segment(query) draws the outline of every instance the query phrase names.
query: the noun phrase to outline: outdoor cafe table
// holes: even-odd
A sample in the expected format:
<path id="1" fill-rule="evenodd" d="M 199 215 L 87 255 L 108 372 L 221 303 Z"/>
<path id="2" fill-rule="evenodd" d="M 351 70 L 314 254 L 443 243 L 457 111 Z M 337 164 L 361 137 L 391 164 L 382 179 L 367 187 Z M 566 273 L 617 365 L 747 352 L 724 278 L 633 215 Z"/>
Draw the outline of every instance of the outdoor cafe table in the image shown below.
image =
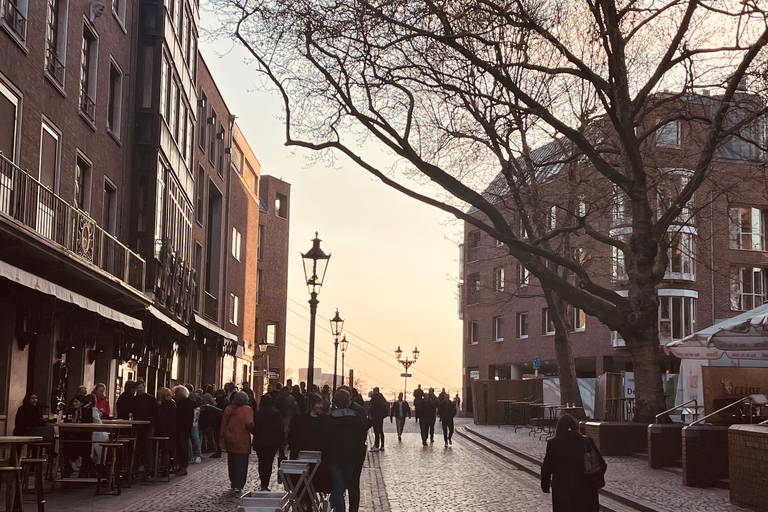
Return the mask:
<path id="1" fill-rule="evenodd" d="M 44 439 L 39 436 L 0 436 L 0 447 L 7 447 L 9 450 L 9 456 L 5 462 L 7 466 L 14 467 L 21 467 L 22 450 L 27 443 L 39 442 Z M 13 510 L 23 511 L 23 507 L 21 483 L 17 478 L 13 500 L 14 501 Z M 5 501 L 9 504 L 10 498 Z M 6 489 L 7 494 L 10 489 Z"/>
<path id="2" fill-rule="evenodd" d="M 54 424 L 59 433 L 59 455 L 56 468 L 54 472 L 54 482 L 71 482 L 94 483 L 98 482 L 98 478 L 94 477 L 86 478 L 64 478 L 58 476 L 62 461 L 64 458 L 64 444 L 85 443 L 93 443 L 92 439 L 66 439 L 63 434 L 68 433 L 81 433 L 106 432 L 109 436 L 109 442 L 115 442 L 119 437 L 120 431 L 133 428 L 131 424 L 126 422 L 118 422 L 116 423 L 58 423 Z"/>
<path id="3" fill-rule="evenodd" d="M 538 403 L 538 401 L 525 401 L 506 399 L 499 399 L 496 403 L 503 403 L 505 408 L 504 413 L 504 419 L 505 423 L 513 425 L 516 433 L 518 428 L 521 428 L 529 423 L 530 413 L 530 407 L 533 405 Z M 519 406 L 522 410 L 522 419 L 520 425 L 512 421 L 512 416 L 513 408 Z"/>

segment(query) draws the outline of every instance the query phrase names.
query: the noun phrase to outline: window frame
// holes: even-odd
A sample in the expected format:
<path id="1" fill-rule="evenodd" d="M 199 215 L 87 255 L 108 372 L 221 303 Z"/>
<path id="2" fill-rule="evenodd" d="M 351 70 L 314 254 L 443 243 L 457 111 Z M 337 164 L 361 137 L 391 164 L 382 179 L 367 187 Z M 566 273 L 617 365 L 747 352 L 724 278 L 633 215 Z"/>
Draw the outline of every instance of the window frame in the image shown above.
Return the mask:
<path id="1" fill-rule="evenodd" d="M 10 157 L 4 154 L 5 158 L 18 165 L 20 152 L 21 138 L 21 130 L 23 110 L 23 96 L 17 89 L 4 79 L 4 76 L 0 75 L 0 94 L 10 103 L 15 107 L 13 125 L 13 138 L 12 149 L 13 153 Z"/>
<path id="2" fill-rule="evenodd" d="M 496 316 L 492 318 L 492 322 L 493 336 L 494 342 L 500 342 L 504 340 L 503 331 L 503 316 Z"/>
<path id="3" fill-rule="evenodd" d="M 529 335 L 528 322 L 528 311 L 516 312 L 516 331 L 518 339 L 528 339 Z"/>
<path id="4" fill-rule="evenodd" d="M 768 279 L 768 269 L 764 267 L 740 265 L 735 265 L 731 267 L 730 285 L 730 309 L 733 311 L 748 311 L 765 303 L 766 299 L 766 286 Z M 749 271 L 751 272 L 750 287 L 752 291 L 745 291 L 744 274 Z M 760 292 L 754 290 L 757 282 L 760 286 Z M 754 280 L 756 274 L 760 274 L 759 281 Z"/>
<path id="5" fill-rule="evenodd" d="M 114 59 L 110 55 L 110 73 L 108 95 L 107 131 L 113 135 L 116 139 L 120 140 L 122 133 L 123 80 L 124 76 L 123 71 Z"/>
<path id="6" fill-rule="evenodd" d="M 505 291 L 505 267 L 498 267 L 493 270 L 494 281 L 493 286 L 494 291 L 499 293 Z"/>
<path id="7" fill-rule="evenodd" d="M 479 342 L 479 322 L 475 321 L 470 321 L 467 326 L 468 330 L 467 337 L 468 335 L 468 341 L 470 345 L 477 345 Z"/>
<path id="8" fill-rule="evenodd" d="M 98 83 L 99 37 L 95 29 L 88 20 L 84 17 L 83 25 L 81 51 L 80 74 L 80 113 L 91 125 L 95 125 Z"/>
<path id="9" fill-rule="evenodd" d="M 46 55 L 44 63 L 45 74 L 63 95 L 66 82 L 66 66 L 68 22 L 68 6 L 69 0 L 47 0 L 46 7 Z"/>
<path id="10" fill-rule="evenodd" d="M 90 214 L 92 201 L 92 191 L 93 165 L 91 160 L 89 159 L 78 149 L 76 153 L 75 163 L 74 182 L 73 204 L 77 209 Z M 81 191 L 83 197 L 79 197 Z M 78 178 L 83 176 L 82 181 Z M 80 171 L 84 168 L 84 172 Z"/>
<path id="11" fill-rule="evenodd" d="M 735 206 L 731 206 L 728 210 L 730 239 L 729 237 L 729 248 L 735 250 L 765 252 L 767 248 L 766 243 L 766 222 L 768 219 L 767 210 L 752 206 L 741 207 Z M 748 210 L 749 220 L 749 231 L 744 230 L 744 212 Z M 745 237 L 750 241 L 748 249 L 743 242 Z"/>
<path id="12" fill-rule="evenodd" d="M 674 120 L 661 124 L 662 120 L 657 118 L 656 123 L 656 128 L 654 134 L 654 141 L 656 146 L 663 147 L 680 147 L 681 143 L 681 124 L 679 120 Z"/>
<path id="13" fill-rule="evenodd" d="M 554 323 L 549 314 L 549 308 L 542 308 L 542 335 L 547 336 L 551 336 L 555 334 L 555 328 Z"/>
<path id="14" fill-rule="evenodd" d="M 1 17 L 2 24 L 12 36 L 15 39 L 25 48 L 27 35 L 28 13 L 29 0 L 18 0 L 16 5 L 10 2 L 3 2 L 4 9 Z M 15 10 L 15 13 L 10 10 L 9 6 Z"/>

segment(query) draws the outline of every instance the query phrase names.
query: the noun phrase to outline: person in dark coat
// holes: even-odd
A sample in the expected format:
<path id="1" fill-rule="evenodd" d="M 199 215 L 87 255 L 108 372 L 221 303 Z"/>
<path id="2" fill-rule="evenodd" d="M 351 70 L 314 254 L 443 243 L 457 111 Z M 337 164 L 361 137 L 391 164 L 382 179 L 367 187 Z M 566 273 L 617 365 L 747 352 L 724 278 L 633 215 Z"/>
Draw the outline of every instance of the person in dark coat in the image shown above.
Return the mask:
<path id="1" fill-rule="evenodd" d="M 401 438 L 403 431 L 406 418 L 411 418 L 411 410 L 408 402 L 404 400 L 403 393 L 399 393 L 397 402 L 392 405 L 390 413 L 390 421 L 392 422 L 394 416 L 397 420 L 396 427 L 399 442 Z"/>
<path id="2" fill-rule="evenodd" d="M 441 394 L 442 398 L 438 406 L 438 415 L 440 416 L 444 439 L 445 447 L 452 443 L 452 438 L 454 431 L 454 418 L 456 415 L 456 409 L 448 394 Z"/>
<path id="3" fill-rule="evenodd" d="M 211 440 L 208 446 L 215 445 L 215 451 L 209 458 L 221 458 L 221 448 L 219 445 L 219 437 L 221 426 L 223 411 L 215 405 L 214 399 L 209 393 L 205 393 L 203 397 L 205 404 L 200 409 L 199 420 L 198 425 L 205 438 Z"/>
<path id="4" fill-rule="evenodd" d="M 430 403 L 431 417 L 431 422 L 429 425 L 429 430 L 430 442 L 434 442 L 434 428 L 436 420 L 437 414 L 437 410 L 439 405 L 439 401 L 435 393 L 434 388 L 429 388 L 429 391 L 425 398 L 426 401 Z"/>
<path id="5" fill-rule="evenodd" d="M 552 498 L 553 512 L 599 512 L 598 489 L 591 485 L 584 474 L 584 443 L 586 438 L 579 433 L 576 420 L 570 414 L 563 414 L 558 421 L 555 430 L 555 437 L 548 441 L 546 452 L 541 471 L 541 490 L 548 494 L 552 488 Z M 601 467 L 604 474 L 607 467 L 603 458 L 599 456 Z"/>
<path id="6" fill-rule="evenodd" d="M 294 420 L 289 431 L 288 440 L 290 459 L 297 459 L 300 451 L 323 451 L 325 447 L 324 438 L 329 418 L 325 413 L 326 405 L 322 396 L 316 393 L 308 393 L 306 397 L 309 411 L 300 415 Z M 328 494 L 333 490 L 327 461 L 322 457 L 312 482 L 316 491 Z M 308 494 L 305 498 L 307 506 L 304 510 L 311 510 Z"/>
<path id="7" fill-rule="evenodd" d="M 334 511 L 345 511 L 344 492 L 348 490 L 349 498 L 349 512 L 355 512 L 359 511 L 360 493 L 359 482 L 366 450 L 365 443 L 368 426 L 367 417 L 356 412 L 351 406 L 351 393 L 342 387 L 336 391 L 334 398 L 334 409 L 331 414 L 326 432 L 325 451 L 322 458 L 328 461 L 333 487 L 329 501 Z"/>
<path id="8" fill-rule="evenodd" d="M 174 398 L 176 402 L 176 461 L 179 467 L 176 472 L 177 476 L 187 475 L 188 459 L 187 449 L 191 440 L 194 417 L 194 412 L 197 407 L 196 402 L 190 398 L 188 389 L 182 385 L 178 385 L 173 388 Z"/>
<path id="9" fill-rule="evenodd" d="M 37 393 L 29 391 L 23 400 L 22 404 L 17 411 L 15 421 L 15 426 L 13 432 L 13 436 L 20 436 L 29 435 L 29 430 L 38 427 L 45 427 L 46 423 L 43 417 L 41 407 Z"/>
<path id="10" fill-rule="evenodd" d="M 389 405 L 385 397 L 380 392 L 379 387 L 374 387 L 370 402 L 368 414 L 371 420 L 374 433 L 374 445 L 370 451 L 373 452 L 384 451 L 384 444 L 383 421 L 389 414 Z"/>
<path id="11" fill-rule="evenodd" d="M 414 401 L 415 415 L 420 428 L 421 437 L 423 446 L 427 446 L 427 441 L 429 437 L 429 430 L 430 426 L 434 420 L 436 412 L 434 408 L 427 399 L 423 398 Z"/>
<path id="12" fill-rule="evenodd" d="M 135 426 L 136 438 L 136 447 L 137 453 L 136 462 L 139 472 L 142 472 L 145 467 L 149 465 L 152 460 L 149 438 L 153 435 L 159 412 L 158 404 L 154 397 L 146 392 L 145 382 L 139 379 L 136 384 L 135 395 L 130 403 L 134 420 L 149 421 L 148 425 Z"/>
<path id="13" fill-rule="evenodd" d="M 216 406 L 223 411 L 231 403 L 227 397 L 227 391 L 221 389 L 216 390 L 214 398 L 215 398 Z"/>
<path id="14" fill-rule="evenodd" d="M 278 449 L 285 444 L 285 434 L 282 415 L 272 404 L 272 396 L 265 395 L 260 398 L 259 408 L 253 414 L 253 447 L 257 454 L 261 491 L 269 490 L 269 482 L 271 477 L 273 462 Z"/>
<path id="15" fill-rule="evenodd" d="M 169 437 L 168 441 L 164 441 L 160 446 L 161 454 L 161 465 L 165 468 L 160 476 L 165 477 L 168 475 L 170 459 L 173 454 L 175 461 L 176 439 L 176 407 L 171 390 L 165 387 L 160 387 L 157 392 L 157 397 L 159 405 L 159 413 L 154 433 L 158 437 Z"/>
<path id="16" fill-rule="evenodd" d="M 129 420 L 132 412 L 132 406 L 137 382 L 130 380 L 124 383 L 123 390 L 115 405 L 118 419 Z"/>

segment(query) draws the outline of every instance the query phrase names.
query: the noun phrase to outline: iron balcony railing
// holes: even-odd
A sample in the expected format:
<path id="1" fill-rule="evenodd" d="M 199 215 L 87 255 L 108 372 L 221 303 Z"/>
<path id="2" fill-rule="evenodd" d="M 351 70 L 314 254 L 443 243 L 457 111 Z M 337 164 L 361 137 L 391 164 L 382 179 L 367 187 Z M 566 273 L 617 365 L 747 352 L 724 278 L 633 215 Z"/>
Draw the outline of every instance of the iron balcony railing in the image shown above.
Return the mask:
<path id="1" fill-rule="evenodd" d="M 56 80 L 59 85 L 63 86 L 64 78 L 64 71 L 65 67 L 54 50 L 50 47 L 48 47 L 46 53 L 46 69 L 51 76 Z"/>
<path id="2" fill-rule="evenodd" d="M 91 122 L 95 122 L 95 103 L 89 96 L 86 84 L 81 83 L 81 96 L 80 107 L 81 111 Z"/>
<path id="3" fill-rule="evenodd" d="M 145 260 L 131 250 L 97 224 L 87 213 L 72 206 L 51 191 L 37 180 L 0 154 L 0 218 L 9 217 L 66 249 L 74 257 L 94 265 L 103 271 L 117 278 L 143 294 L 145 284 Z"/>
<path id="4" fill-rule="evenodd" d="M 204 306 L 203 310 L 206 317 L 213 319 L 218 319 L 218 299 L 212 295 L 207 291 L 205 291 L 204 296 Z"/>
<path id="5" fill-rule="evenodd" d="M 3 12 L 2 17 L 6 25 L 23 41 L 25 40 L 26 28 L 26 18 L 17 7 L 12 0 L 3 0 Z"/>

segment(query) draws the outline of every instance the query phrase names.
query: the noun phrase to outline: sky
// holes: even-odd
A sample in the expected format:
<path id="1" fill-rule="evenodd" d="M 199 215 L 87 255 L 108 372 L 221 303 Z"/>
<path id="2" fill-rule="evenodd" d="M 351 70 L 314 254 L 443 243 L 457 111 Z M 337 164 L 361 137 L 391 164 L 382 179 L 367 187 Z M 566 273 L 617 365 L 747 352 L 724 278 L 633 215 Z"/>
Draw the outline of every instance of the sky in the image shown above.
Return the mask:
<path id="1" fill-rule="evenodd" d="M 345 369 L 354 368 L 355 376 L 371 387 L 378 386 L 389 392 L 403 389 L 402 367 L 395 358 L 394 351 L 400 345 L 405 359 L 418 346 L 421 358 L 409 369 L 408 391 L 416 387 L 459 388 L 462 381 L 461 322 L 458 317 L 457 284 L 459 273 L 459 242 L 463 226 L 448 214 L 396 192 L 351 162 L 340 160 L 335 167 L 310 162 L 311 151 L 284 146 L 284 124 L 279 120 L 282 104 L 278 95 L 260 90 L 258 75 L 244 62 L 247 53 L 230 42 L 200 39 L 200 50 L 228 106 L 261 165 L 261 174 L 274 176 L 291 184 L 286 366 L 298 378 L 298 369 L 308 367 L 309 306 L 300 253 L 310 250 L 315 233 L 319 233 L 322 249 L 331 255 L 325 280 L 318 297 L 315 364 L 324 373 L 333 373 L 333 342 L 329 322 L 338 307 L 349 346 L 345 358 Z M 201 25 L 206 26 L 206 12 L 201 8 Z M 387 155 L 381 154 L 382 162 L 390 161 Z M 338 360 L 340 374 L 341 353 Z"/>

